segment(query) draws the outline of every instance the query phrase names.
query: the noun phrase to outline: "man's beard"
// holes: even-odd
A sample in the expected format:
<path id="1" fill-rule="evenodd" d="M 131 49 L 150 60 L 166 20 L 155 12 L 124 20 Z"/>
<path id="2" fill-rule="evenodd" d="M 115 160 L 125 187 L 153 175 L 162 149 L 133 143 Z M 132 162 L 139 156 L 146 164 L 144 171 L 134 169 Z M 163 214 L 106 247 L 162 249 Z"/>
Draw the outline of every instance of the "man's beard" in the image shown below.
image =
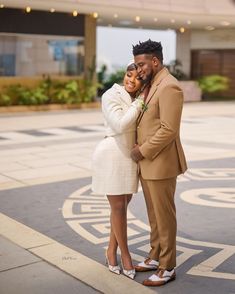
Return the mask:
<path id="1" fill-rule="evenodd" d="M 147 75 L 145 79 L 142 79 L 144 83 L 149 83 L 152 79 L 153 75 L 153 71 L 151 71 L 151 73 Z"/>

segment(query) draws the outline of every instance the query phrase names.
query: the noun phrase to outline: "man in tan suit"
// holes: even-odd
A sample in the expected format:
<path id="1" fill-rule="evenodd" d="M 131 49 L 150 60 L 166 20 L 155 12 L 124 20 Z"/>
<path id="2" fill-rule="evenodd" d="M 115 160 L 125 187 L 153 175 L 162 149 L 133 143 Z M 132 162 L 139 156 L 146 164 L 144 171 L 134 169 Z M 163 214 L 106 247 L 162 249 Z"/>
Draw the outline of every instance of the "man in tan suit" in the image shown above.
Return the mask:
<path id="1" fill-rule="evenodd" d="M 150 89 L 145 101 L 145 106 L 137 121 L 137 144 L 133 149 L 131 153 L 132 159 L 139 163 L 140 178 L 144 194 L 151 229 L 150 236 L 150 242 L 151 248 L 148 258 L 136 266 L 136 271 L 144 271 L 155 270 L 157 271 L 142 283 L 147 286 L 158 286 L 163 285 L 175 279 L 176 253 L 176 232 L 177 228 L 176 219 L 176 212 L 174 198 L 177 176 L 186 171 L 187 167 L 184 154 L 180 140 L 180 125 L 183 102 L 183 93 L 178 82 L 163 65 L 162 43 L 149 40 L 133 46 L 133 53 L 140 77 L 150 85 Z"/>

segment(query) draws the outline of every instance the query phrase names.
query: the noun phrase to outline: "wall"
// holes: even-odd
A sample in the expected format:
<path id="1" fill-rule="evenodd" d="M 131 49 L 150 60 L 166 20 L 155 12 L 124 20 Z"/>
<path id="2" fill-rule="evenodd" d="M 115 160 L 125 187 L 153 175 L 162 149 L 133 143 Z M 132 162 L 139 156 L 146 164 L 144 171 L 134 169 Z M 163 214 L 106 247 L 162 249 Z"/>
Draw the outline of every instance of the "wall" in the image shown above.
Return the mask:
<path id="1" fill-rule="evenodd" d="M 217 29 L 213 31 L 197 30 L 192 31 L 190 48 L 193 49 L 235 49 L 235 29 L 230 29 L 226 28 L 228 29 Z"/>
<path id="2" fill-rule="evenodd" d="M 191 50 L 202 49 L 235 49 L 235 29 L 231 29 L 225 28 L 227 29 L 217 29 L 213 31 L 199 30 L 193 30 L 189 31 L 189 30 L 184 33 L 177 32 L 176 56 L 176 58 L 182 62 L 183 66 L 183 70 L 186 74 L 190 76 L 191 70 Z"/>
<path id="3" fill-rule="evenodd" d="M 182 63 L 182 69 L 184 73 L 188 76 L 190 76 L 191 65 L 190 56 L 190 48 L 191 36 L 191 32 L 189 31 L 187 31 L 184 33 L 177 32 L 176 39 L 176 59 L 180 60 Z"/>

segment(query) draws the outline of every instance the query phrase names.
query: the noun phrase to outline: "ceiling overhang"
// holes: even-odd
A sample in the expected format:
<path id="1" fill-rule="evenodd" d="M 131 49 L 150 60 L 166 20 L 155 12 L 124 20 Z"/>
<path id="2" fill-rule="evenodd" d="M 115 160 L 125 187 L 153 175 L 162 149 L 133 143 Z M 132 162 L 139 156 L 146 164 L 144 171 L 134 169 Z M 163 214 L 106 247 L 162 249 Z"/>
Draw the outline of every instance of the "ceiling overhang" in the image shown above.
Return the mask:
<path id="1" fill-rule="evenodd" d="M 23 8 L 29 6 L 33 9 L 40 10 L 49 10 L 53 9 L 58 12 L 66 12 L 71 13 L 76 10 L 78 13 L 89 14 L 98 13 L 97 21 L 97 25 L 102 26 L 127 27 L 132 28 L 159 29 L 172 29 L 177 30 L 183 27 L 187 29 L 224 28 L 235 28 L 235 3 L 231 0 L 216 1 L 210 0 L 180 0 L 176 1 L 170 0 L 98 0 L 24 0 L 0 0 L 0 4 L 2 4 L 6 7 Z"/>

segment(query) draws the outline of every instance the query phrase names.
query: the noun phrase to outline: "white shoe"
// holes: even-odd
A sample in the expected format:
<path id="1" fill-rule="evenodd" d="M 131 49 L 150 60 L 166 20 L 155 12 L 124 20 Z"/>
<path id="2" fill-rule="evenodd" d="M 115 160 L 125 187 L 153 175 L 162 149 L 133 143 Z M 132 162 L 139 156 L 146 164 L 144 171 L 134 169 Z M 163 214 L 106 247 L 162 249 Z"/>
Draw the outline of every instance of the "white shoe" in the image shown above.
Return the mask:
<path id="1" fill-rule="evenodd" d="M 109 261 L 107 256 L 107 252 L 106 250 L 105 257 L 105 262 L 108 266 L 109 271 L 116 274 L 120 275 L 121 271 L 121 269 L 119 265 L 114 265 L 114 266 L 109 264 Z"/>
<path id="2" fill-rule="evenodd" d="M 136 272 L 134 268 L 130 270 L 128 270 L 124 269 L 122 262 L 121 262 L 123 270 L 123 274 L 129 278 L 133 280 L 134 280 L 135 276 L 136 276 Z"/>
<path id="3" fill-rule="evenodd" d="M 157 270 L 159 265 L 159 262 L 155 260 L 148 258 L 146 260 L 142 262 L 137 264 L 135 267 L 136 271 L 139 272 L 144 272 L 148 271 Z"/>
<path id="4" fill-rule="evenodd" d="M 156 274 L 151 275 L 149 278 L 143 281 L 143 285 L 148 286 L 161 286 L 171 281 L 175 280 L 176 276 L 175 270 L 173 269 L 170 271 L 162 269 L 159 269 Z"/>

